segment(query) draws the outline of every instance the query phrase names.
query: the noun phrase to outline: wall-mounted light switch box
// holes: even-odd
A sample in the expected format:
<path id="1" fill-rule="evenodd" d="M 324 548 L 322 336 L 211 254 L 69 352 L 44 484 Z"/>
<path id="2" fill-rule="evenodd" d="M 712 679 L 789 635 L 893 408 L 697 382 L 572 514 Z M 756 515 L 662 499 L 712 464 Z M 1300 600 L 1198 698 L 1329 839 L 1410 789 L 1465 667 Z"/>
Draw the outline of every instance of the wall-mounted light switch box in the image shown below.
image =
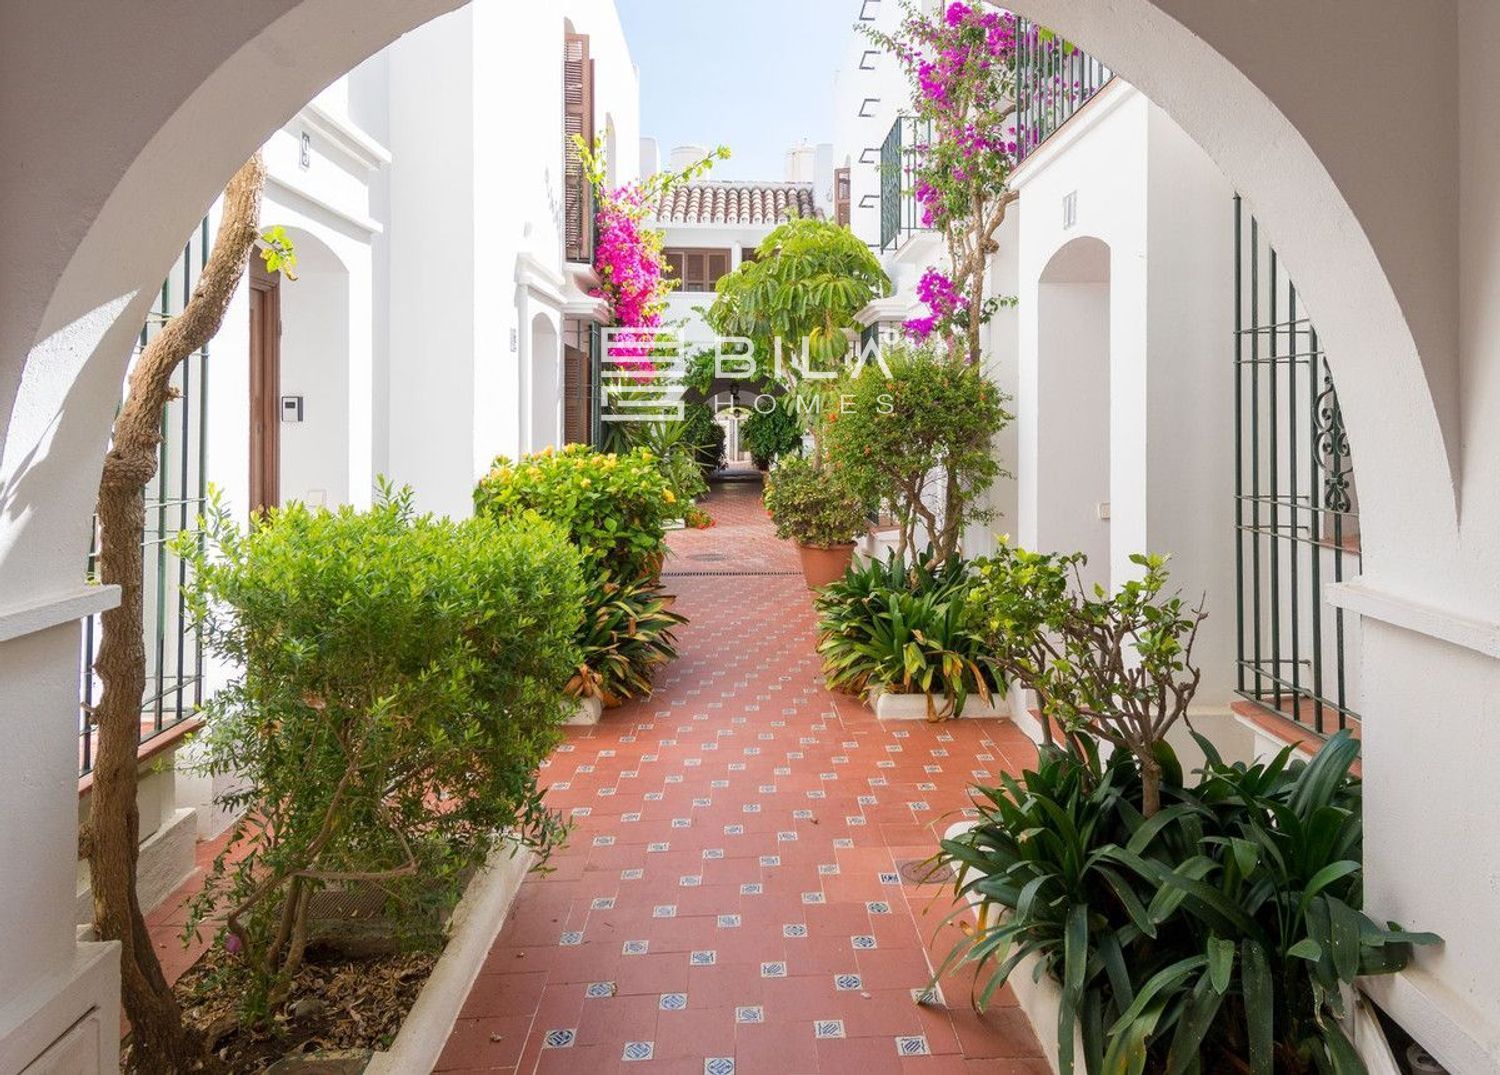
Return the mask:
<path id="1" fill-rule="evenodd" d="M 1107 521 L 1111 518 L 1110 506 L 1110 502 L 1097 502 L 1096 507 L 1097 518 L 1101 521 Z"/>
<path id="2" fill-rule="evenodd" d="M 302 422 L 304 417 L 304 397 L 300 395 L 287 395 L 280 398 L 281 410 L 281 420 L 285 422 L 298 423 Z"/>

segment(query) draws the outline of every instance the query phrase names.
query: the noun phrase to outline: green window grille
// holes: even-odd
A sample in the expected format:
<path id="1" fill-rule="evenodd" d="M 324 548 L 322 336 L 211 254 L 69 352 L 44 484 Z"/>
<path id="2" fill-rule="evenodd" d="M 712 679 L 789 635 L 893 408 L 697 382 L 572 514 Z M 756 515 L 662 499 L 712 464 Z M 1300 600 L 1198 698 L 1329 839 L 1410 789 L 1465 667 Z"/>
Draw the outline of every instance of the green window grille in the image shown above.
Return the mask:
<path id="1" fill-rule="evenodd" d="M 1348 666 L 1354 640 L 1343 610 L 1326 603 L 1323 587 L 1359 571 L 1358 501 L 1352 460 L 1330 367 L 1316 331 L 1290 279 L 1253 215 L 1236 195 L 1233 206 L 1235 237 L 1235 504 L 1238 589 L 1238 691 L 1243 697 L 1326 735 L 1357 721 Z"/>
<path id="2" fill-rule="evenodd" d="M 898 116 L 881 146 L 879 171 L 880 187 L 880 248 L 882 252 L 899 247 L 915 231 L 930 230 L 922 221 L 922 210 L 915 198 L 914 175 L 919 158 L 926 150 L 932 139 L 931 121 L 910 116 Z"/>
<path id="3" fill-rule="evenodd" d="M 203 701 L 203 653 L 201 635 L 192 625 L 183 592 L 187 578 L 186 564 L 168 551 L 167 545 L 180 531 L 191 528 L 202 511 L 207 489 L 206 461 L 208 418 L 208 348 L 189 355 L 173 375 L 174 397 L 163 409 L 157 474 L 145 490 L 146 528 L 143 544 L 143 612 L 148 681 L 141 708 L 141 736 L 143 743 L 191 717 Z M 209 253 L 209 229 L 206 217 L 160 288 L 157 301 L 141 331 L 136 350 L 137 355 L 173 316 L 180 312 Z M 91 713 L 101 688 L 93 667 L 101 627 L 97 615 L 85 621 L 81 659 L 79 750 L 80 776 L 90 772 L 95 758 Z M 91 577 L 96 569 L 95 551 L 91 550 L 87 566 Z"/>
<path id="4" fill-rule="evenodd" d="M 1016 102 L 1017 161 L 1023 159 L 1056 131 L 1113 77 L 1112 71 L 1092 56 L 1045 28 L 1024 19 L 1017 19 L 1016 70 L 1015 80 Z"/>

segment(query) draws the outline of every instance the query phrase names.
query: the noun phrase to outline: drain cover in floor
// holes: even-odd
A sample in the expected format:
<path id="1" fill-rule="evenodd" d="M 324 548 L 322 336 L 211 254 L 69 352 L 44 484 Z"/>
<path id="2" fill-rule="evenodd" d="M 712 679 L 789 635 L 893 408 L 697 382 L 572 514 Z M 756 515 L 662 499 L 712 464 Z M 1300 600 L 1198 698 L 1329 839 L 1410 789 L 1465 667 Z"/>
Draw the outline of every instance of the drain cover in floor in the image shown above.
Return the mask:
<path id="1" fill-rule="evenodd" d="M 955 872 L 951 866 L 945 864 L 935 866 L 931 859 L 902 861 L 898 866 L 898 870 L 905 880 L 915 883 L 943 883 L 953 880 Z"/>

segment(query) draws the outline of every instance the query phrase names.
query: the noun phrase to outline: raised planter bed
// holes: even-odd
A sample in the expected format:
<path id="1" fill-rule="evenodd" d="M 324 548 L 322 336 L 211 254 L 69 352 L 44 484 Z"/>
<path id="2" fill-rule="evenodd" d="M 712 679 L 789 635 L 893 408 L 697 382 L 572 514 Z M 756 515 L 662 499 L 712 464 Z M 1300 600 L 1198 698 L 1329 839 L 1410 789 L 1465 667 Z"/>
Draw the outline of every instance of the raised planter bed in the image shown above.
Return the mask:
<path id="1" fill-rule="evenodd" d="M 584 697 L 576 700 L 577 704 L 573 713 L 564 723 L 570 726 L 586 726 L 599 724 L 604 706 L 602 700 L 597 697 Z"/>
<path id="2" fill-rule="evenodd" d="M 869 704 L 880 720 L 929 720 L 928 696 L 924 694 L 906 694 L 890 693 L 878 688 L 870 691 Z M 970 695 L 966 700 L 960 719 L 975 718 L 998 718 L 1010 716 L 1009 708 L 1002 696 L 997 691 L 988 705 L 979 695 Z M 933 698 L 932 706 L 941 712 L 945 704 L 942 698 Z"/>
<path id="3" fill-rule="evenodd" d="M 365 1071 L 371 1075 L 400 1075 L 433 1070 L 487 955 L 504 922 L 535 856 L 528 851 L 515 851 L 511 845 L 501 845 L 491 855 L 484 869 L 474 877 L 450 919 L 448 942 L 389 1049 L 375 1053 Z"/>
<path id="4" fill-rule="evenodd" d="M 345 923 L 366 929 L 341 930 L 322 923 L 319 940 L 310 943 L 310 956 L 293 987 L 279 1035 L 268 1036 L 239 1028 L 235 1010 L 236 998 L 211 985 L 206 993 L 179 983 L 179 996 L 192 1023 L 207 1032 L 232 1071 L 268 1071 L 276 1075 L 307 1071 L 401 1073 L 433 1070 L 535 856 L 505 841 L 494 849 L 483 867 L 474 874 L 447 920 L 446 941 L 439 952 L 405 951 L 368 921 Z M 182 978 L 211 982 L 224 952 L 214 946 Z M 373 1048 L 382 1041 L 390 1043 L 385 1049 Z"/>
<path id="5" fill-rule="evenodd" d="M 1032 955 L 1021 960 L 1011 973 L 1007 982 L 1019 1005 L 1028 1018 L 1050 1068 L 1055 1073 L 1059 1072 L 1057 1031 L 1061 1004 L 1061 988 L 1054 978 L 1041 967 L 1041 957 Z M 1076 1070 L 1082 1071 L 1084 1052 L 1080 1028 L 1075 1025 L 1074 1055 Z M 965 821 L 950 826 L 944 833 L 944 839 L 951 839 L 975 827 L 975 822 Z M 971 892 L 966 895 L 971 907 L 977 907 L 981 897 Z"/>

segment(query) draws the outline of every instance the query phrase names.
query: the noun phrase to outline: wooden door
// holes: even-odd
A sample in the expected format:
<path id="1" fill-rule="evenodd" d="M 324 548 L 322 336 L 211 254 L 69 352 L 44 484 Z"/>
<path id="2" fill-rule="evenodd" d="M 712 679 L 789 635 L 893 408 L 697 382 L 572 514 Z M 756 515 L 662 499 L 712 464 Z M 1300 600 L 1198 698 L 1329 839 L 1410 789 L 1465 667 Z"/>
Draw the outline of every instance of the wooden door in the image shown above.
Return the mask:
<path id="1" fill-rule="evenodd" d="M 279 274 L 267 272 L 258 254 L 252 254 L 250 261 L 250 414 L 249 497 L 252 512 L 279 505 L 279 377 L 281 332 Z"/>

